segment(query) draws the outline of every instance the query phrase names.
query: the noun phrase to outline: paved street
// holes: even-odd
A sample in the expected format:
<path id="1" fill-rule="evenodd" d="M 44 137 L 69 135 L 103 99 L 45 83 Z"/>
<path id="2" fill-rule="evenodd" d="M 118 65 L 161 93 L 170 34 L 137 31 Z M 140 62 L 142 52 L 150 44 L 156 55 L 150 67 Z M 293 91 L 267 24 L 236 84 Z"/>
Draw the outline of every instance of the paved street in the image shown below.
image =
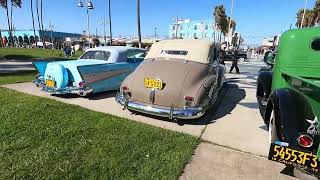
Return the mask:
<path id="1" fill-rule="evenodd" d="M 185 121 L 181 121 L 177 124 L 166 119 L 149 116 L 144 116 L 140 114 L 133 114 L 128 111 L 123 111 L 119 105 L 114 101 L 115 92 L 103 93 L 89 98 L 84 98 L 76 96 L 65 96 L 61 97 L 51 96 L 46 93 L 42 92 L 30 83 L 26 83 L 7 85 L 5 87 L 26 93 L 53 99 L 67 103 L 81 106 L 92 110 L 111 114 L 159 127 L 189 134 L 200 137 L 203 141 L 197 149 L 191 161 L 186 167 L 181 179 L 208 179 L 229 179 L 230 177 L 240 179 L 290 179 L 292 177 L 279 173 L 285 169 L 281 164 L 274 163 L 266 159 L 268 148 L 268 134 L 267 129 L 264 125 L 259 113 L 255 97 L 256 81 L 257 70 L 264 65 L 259 59 L 248 63 L 241 63 L 240 68 L 241 74 L 227 74 L 227 82 L 221 93 L 218 101 L 212 110 L 199 120 Z M 227 61 L 227 70 L 229 70 L 230 63 Z"/>
<path id="2" fill-rule="evenodd" d="M 7 62 L 1 62 L 0 60 L 0 73 L 10 73 L 19 71 L 23 71 L 34 70 L 34 68 L 31 62 L 15 62 L 11 61 Z"/>

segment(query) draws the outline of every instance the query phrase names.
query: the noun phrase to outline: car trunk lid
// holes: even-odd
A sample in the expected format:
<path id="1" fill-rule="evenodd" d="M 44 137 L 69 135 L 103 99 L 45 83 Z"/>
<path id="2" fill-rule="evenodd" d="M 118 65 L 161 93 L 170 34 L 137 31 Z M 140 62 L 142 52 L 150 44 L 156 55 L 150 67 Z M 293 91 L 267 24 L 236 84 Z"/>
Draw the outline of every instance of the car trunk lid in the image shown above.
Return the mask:
<path id="1" fill-rule="evenodd" d="M 133 82 L 130 88 L 132 89 L 132 99 L 137 101 L 160 106 L 173 107 L 179 107 L 180 101 L 180 93 L 184 83 L 185 78 L 188 74 L 190 66 L 188 65 L 187 61 L 177 59 L 167 60 L 156 59 L 154 60 L 145 60 L 141 65 L 134 73 Z M 144 78 L 156 79 L 160 79 L 163 83 L 163 89 L 158 89 L 146 88 L 144 82 Z"/>

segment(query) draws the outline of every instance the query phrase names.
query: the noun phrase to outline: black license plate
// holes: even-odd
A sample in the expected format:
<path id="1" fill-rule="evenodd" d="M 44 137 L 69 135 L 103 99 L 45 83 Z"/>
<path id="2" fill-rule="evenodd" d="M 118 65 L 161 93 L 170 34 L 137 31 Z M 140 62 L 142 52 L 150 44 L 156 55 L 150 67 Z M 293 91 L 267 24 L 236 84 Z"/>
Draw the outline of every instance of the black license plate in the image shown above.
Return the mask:
<path id="1" fill-rule="evenodd" d="M 268 159 L 274 161 L 287 165 L 296 167 L 297 166 L 304 169 L 308 169 L 315 173 L 316 174 L 320 174 L 319 162 L 316 154 L 314 154 L 310 152 L 305 152 L 292 147 L 287 146 L 283 146 L 276 143 L 276 144 L 272 143 L 270 147 L 270 149 Z"/>

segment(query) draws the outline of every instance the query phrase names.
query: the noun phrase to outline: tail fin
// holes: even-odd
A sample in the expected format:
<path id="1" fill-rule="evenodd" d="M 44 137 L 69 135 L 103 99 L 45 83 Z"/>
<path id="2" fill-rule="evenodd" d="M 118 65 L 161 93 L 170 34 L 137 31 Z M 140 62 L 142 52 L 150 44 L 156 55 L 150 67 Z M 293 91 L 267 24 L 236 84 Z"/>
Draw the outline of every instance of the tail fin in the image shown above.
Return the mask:
<path id="1" fill-rule="evenodd" d="M 34 62 L 32 63 L 35 68 L 41 76 L 44 76 L 47 65 L 49 62 Z"/>

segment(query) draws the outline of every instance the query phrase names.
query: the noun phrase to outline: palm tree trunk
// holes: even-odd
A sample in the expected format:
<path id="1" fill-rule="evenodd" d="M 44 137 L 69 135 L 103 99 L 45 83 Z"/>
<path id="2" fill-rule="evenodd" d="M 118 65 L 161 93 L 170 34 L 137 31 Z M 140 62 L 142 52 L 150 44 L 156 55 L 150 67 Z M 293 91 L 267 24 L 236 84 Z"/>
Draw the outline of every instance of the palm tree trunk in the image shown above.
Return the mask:
<path id="1" fill-rule="evenodd" d="M 2 36 L 2 32 L 1 31 L 2 31 L 0 27 L 0 48 L 1 47 L 3 47 L 2 40 L 3 42 Z"/>
<path id="2" fill-rule="evenodd" d="M 7 5 L 6 11 L 7 19 L 8 27 L 9 41 L 9 46 L 11 42 L 12 43 L 13 38 L 10 29 L 11 31 L 10 18 L 9 13 L 9 9 Z"/>
<path id="3" fill-rule="evenodd" d="M 44 29 L 43 20 L 43 0 L 41 0 L 40 3 L 40 7 L 41 21 L 41 25 L 42 35 L 43 47 L 45 50 L 46 47 L 44 34 L 43 36 Z"/>
<path id="4" fill-rule="evenodd" d="M 34 19 L 33 6 L 33 0 L 30 0 L 31 4 L 31 8 L 32 22 L 33 26 L 34 38 L 36 37 L 35 23 Z M 32 44 L 31 40 L 30 43 Z"/>
<path id="5" fill-rule="evenodd" d="M 13 0 L 11 0 L 11 3 L 10 12 L 11 10 L 10 15 L 10 33 L 13 38 L 13 32 L 14 30 L 13 23 Z M 15 46 L 14 38 L 13 40 L 12 38 L 12 45 Z"/>
<path id="6" fill-rule="evenodd" d="M 141 42 L 141 34 L 140 19 L 140 0 L 137 0 L 137 19 L 138 33 L 138 37 L 139 47 L 140 49 L 142 45 Z"/>
<path id="7" fill-rule="evenodd" d="M 40 38 L 42 42 L 42 38 L 43 34 L 42 36 L 41 23 L 39 13 L 39 0 L 36 0 L 36 10 L 38 23 L 39 31 L 39 36 L 41 37 L 38 38 L 40 42 Z"/>

